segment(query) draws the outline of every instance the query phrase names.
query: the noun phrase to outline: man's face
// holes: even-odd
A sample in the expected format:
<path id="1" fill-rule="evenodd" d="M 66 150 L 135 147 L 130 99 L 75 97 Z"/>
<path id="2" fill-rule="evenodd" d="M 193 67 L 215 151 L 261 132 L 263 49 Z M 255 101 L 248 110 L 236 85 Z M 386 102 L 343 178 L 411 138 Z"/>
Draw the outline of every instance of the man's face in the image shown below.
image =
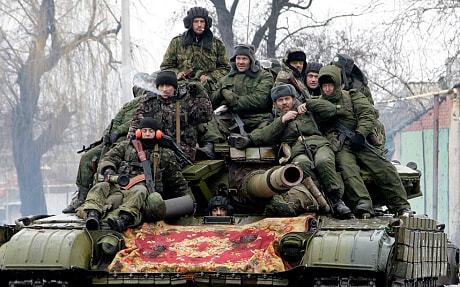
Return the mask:
<path id="1" fill-rule="evenodd" d="M 240 72 L 244 72 L 248 70 L 250 66 L 250 59 L 248 56 L 244 55 L 237 55 L 235 61 L 237 69 Z"/>
<path id="2" fill-rule="evenodd" d="M 214 216 L 225 216 L 227 215 L 227 211 L 226 208 L 225 208 L 221 206 L 217 206 L 219 207 L 214 207 L 211 212 L 211 215 Z"/>
<path id="3" fill-rule="evenodd" d="M 294 104 L 294 100 L 292 96 L 282 96 L 275 101 L 275 106 L 283 112 L 287 112 L 287 111 L 291 110 Z"/>
<path id="4" fill-rule="evenodd" d="M 161 84 L 158 87 L 159 92 L 160 90 L 160 96 L 164 98 L 168 98 L 174 95 L 175 93 L 175 88 L 173 85 L 165 84 Z"/>
<path id="5" fill-rule="evenodd" d="M 302 61 L 292 61 L 288 63 L 299 72 L 302 72 L 304 66 L 304 62 Z"/>
<path id="6" fill-rule="evenodd" d="M 194 32 L 194 33 L 199 35 L 203 34 L 203 33 L 205 29 L 206 23 L 205 19 L 200 17 L 196 17 L 198 18 L 194 18 L 192 24 L 192 28 Z"/>
<path id="7" fill-rule="evenodd" d="M 144 139 L 153 139 L 155 136 L 155 130 L 151 128 L 142 128 L 141 131 L 143 140 Z"/>
<path id="8" fill-rule="evenodd" d="M 312 89 L 315 89 L 319 87 L 319 81 L 318 83 L 319 74 L 315 72 L 308 72 L 306 78 L 307 86 Z"/>
<path id="9" fill-rule="evenodd" d="M 322 88 L 323 91 L 326 96 L 331 96 L 333 94 L 334 90 L 334 84 L 332 83 L 324 83 L 321 88 Z"/>

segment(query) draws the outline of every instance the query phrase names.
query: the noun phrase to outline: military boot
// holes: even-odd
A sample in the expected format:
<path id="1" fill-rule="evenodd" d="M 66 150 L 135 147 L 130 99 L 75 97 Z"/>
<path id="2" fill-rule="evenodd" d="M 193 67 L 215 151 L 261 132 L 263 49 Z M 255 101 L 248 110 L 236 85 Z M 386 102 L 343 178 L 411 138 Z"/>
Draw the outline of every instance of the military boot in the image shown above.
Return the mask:
<path id="1" fill-rule="evenodd" d="M 373 216 L 374 214 L 373 207 L 371 202 L 367 201 L 360 200 L 354 209 L 356 211 L 354 212 L 358 218 L 369 218 Z"/>
<path id="2" fill-rule="evenodd" d="M 81 206 L 84 202 L 89 191 L 89 189 L 84 187 L 79 187 L 77 193 L 72 199 L 70 203 L 67 207 L 62 210 L 63 213 L 75 213 L 77 208 Z"/>
<path id="3" fill-rule="evenodd" d="M 85 225 L 88 230 L 99 230 L 100 228 L 100 220 L 101 214 L 96 210 L 88 210 L 87 213 L 86 222 L 85 220 Z"/>
<path id="4" fill-rule="evenodd" d="M 116 231 L 121 232 L 125 231 L 132 223 L 133 225 L 134 220 L 133 216 L 131 214 L 123 212 L 124 213 L 120 213 L 119 217 L 111 218 L 108 219 L 108 223 L 112 230 Z"/>
<path id="5" fill-rule="evenodd" d="M 329 192 L 328 197 L 331 203 L 332 209 L 335 217 L 342 219 L 349 219 L 354 217 L 354 216 L 350 208 L 344 203 L 338 193 L 330 193 Z"/>
<path id="6" fill-rule="evenodd" d="M 214 149 L 214 144 L 210 142 L 205 142 L 207 143 L 204 143 L 203 147 L 196 148 L 198 149 L 196 150 L 205 156 L 203 157 L 209 159 L 213 159 L 215 158 Z"/>

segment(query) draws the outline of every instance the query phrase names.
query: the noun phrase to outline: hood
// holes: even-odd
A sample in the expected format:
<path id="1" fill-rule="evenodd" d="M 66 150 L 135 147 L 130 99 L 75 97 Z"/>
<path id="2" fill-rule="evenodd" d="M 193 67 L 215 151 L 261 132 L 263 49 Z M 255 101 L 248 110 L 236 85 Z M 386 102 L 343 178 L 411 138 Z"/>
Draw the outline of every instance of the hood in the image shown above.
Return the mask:
<path id="1" fill-rule="evenodd" d="M 341 92 L 342 88 L 341 87 L 342 83 L 341 78 L 341 72 L 339 68 L 334 65 L 329 65 L 322 67 L 319 72 L 319 80 L 321 92 L 322 97 L 323 97 L 328 100 L 335 102 L 341 97 Z M 326 96 L 323 92 L 321 82 L 323 77 L 330 77 L 334 83 L 334 91 L 332 95 L 328 96 Z"/>

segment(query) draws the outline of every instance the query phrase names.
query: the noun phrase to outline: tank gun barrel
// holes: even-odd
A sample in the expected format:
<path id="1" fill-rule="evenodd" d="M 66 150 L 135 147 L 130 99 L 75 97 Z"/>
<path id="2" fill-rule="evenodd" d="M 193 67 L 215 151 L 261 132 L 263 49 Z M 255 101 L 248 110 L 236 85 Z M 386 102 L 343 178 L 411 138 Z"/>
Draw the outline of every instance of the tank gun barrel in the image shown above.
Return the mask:
<path id="1" fill-rule="evenodd" d="M 276 194 L 282 193 L 299 184 L 303 179 L 303 172 L 299 167 L 293 164 L 289 164 L 284 166 L 277 166 L 267 170 L 257 170 L 250 173 L 246 176 L 243 183 L 243 187 L 250 196 L 257 198 L 270 198 Z"/>

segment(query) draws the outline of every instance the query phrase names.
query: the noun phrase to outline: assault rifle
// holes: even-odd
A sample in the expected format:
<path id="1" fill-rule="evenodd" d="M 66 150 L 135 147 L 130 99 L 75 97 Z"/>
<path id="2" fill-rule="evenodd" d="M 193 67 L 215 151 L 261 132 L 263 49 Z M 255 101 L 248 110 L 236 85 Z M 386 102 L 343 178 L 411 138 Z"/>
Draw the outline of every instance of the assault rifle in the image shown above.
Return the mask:
<path id="1" fill-rule="evenodd" d="M 310 161 L 311 170 L 315 168 L 314 157 L 311 149 L 309 145 L 307 144 L 306 139 L 303 135 L 297 123 L 295 123 L 296 128 L 298 132 L 302 142 L 305 148 L 305 152 Z"/>
<path id="2" fill-rule="evenodd" d="M 339 133 L 339 139 L 341 142 L 346 138 L 350 139 L 350 140 L 354 137 L 356 133 L 348 128 L 342 124 L 336 121 L 335 126 L 335 127 Z M 364 146 L 365 150 L 366 149 L 377 156 L 383 160 L 387 161 L 387 159 L 373 146 L 365 139 Z"/>
<path id="3" fill-rule="evenodd" d="M 181 166 L 188 165 L 193 165 L 192 161 L 190 159 L 182 150 L 177 144 L 172 137 L 168 136 L 169 135 L 162 134 L 162 136 L 160 142 L 160 146 L 162 146 L 171 149 L 175 154 L 178 161 Z"/>
<path id="4" fill-rule="evenodd" d="M 98 140 L 92 143 L 88 146 L 86 147 L 84 144 L 81 150 L 77 151 L 77 154 L 84 152 L 86 152 L 95 147 L 103 143 L 104 143 L 103 151 L 104 151 L 104 147 L 108 146 L 111 144 L 110 141 L 110 134 L 112 130 L 113 126 L 113 120 L 112 120 L 109 127 L 108 133 L 102 137 Z M 101 158 L 103 154 L 104 153 L 101 153 Z"/>

